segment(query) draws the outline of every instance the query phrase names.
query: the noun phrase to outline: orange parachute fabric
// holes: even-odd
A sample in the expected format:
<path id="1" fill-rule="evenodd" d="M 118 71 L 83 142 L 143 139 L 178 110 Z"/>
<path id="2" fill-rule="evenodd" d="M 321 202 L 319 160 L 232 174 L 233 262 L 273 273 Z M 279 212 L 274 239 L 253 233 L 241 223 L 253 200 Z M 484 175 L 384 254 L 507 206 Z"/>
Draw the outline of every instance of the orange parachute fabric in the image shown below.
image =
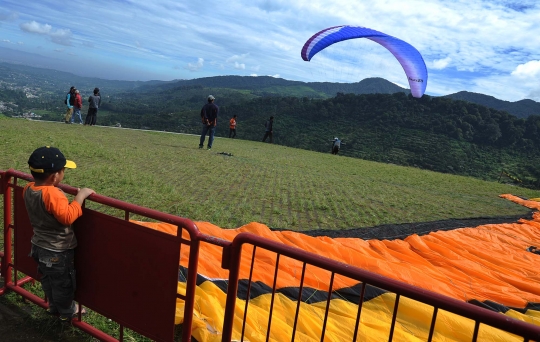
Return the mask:
<path id="1" fill-rule="evenodd" d="M 515 223 L 482 225 L 477 227 L 434 232 L 424 236 L 412 235 L 403 240 L 365 240 L 354 238 L 313 237 L 290 231 L 274 232 L 261 223 L 250 223 L 238 229 L 223 229 L 207 222 L 196 222 L 199 230 L 205 234 L 231 241 L 241 232 L 248 232 L 398 280 L 464 301 L 495 302 L 507 308 L 506 315 L 539 325 L 540 313 L 530 308 L 536 303 L 540 303 L 540 276 L 537 269 L 540 256 L 526 251 L 529 246 L 540 245 L 540 213 L 535 213 L 532 220 L 522 219 Z M 200 341 L 218 341 L 225 303 L 225 294 L 218 284 L 228 279 L 228 271 L 221 268 L 222 248 L 202 242 L 200 250 L 198 274 L 207 280 L 198 283 L 194 336 Z M 383 291 L 365 302 L 362 311 L 362 335 L 367 340 L 379 341 L 387 334 L 393 306 L 393 294 Z M 431 307 L 409 300 L 404 304 L 400 301 L 396 339 L 406 341 L 424 340 L 429 330 Z M 332 341 L 350 340 L 358 303 L 336 298 L 331 301 L 332 311 L 325 340 Z M 266 326 L 270 292 L 261 289 L 250 301 L 245 340 L 259 341 L 261 326 Z M 290 332 L 297 302 L 280 293 L 273 312 L 271 340 L 282 341 L 282 332 Z M 320 319 L 326 303 L 319 303 L 312 298 L 311 302 L 302 302 L 301 318 L 305 325 L 297 337 L 299 341 L 320 341 Z M 463 318 L 446 313 L 439 319 L 449 324 L 440 324 L 438 319 L 436 332 L 440 338 L 449 341 L 470 340 L 473 324 Z M 252 280 L 272 289 L 276 259 L 275 253 L 257 249 Z M 303 263 L 281 256 L 276 289 L 298 288 Z M 304 287 L 322 292 L 328 291 L 330 272 L 307 265 Z M 332 291 L 337 297 L 359 285 L 357 281 L 336 275 Z M 480 340 L 493 341 L 509 341 L 514 338 L 495 329 L 483 327 Z M 241 263 L 240 279 L 248 279 L 252 247 L 245 246 Z M 136 222 L 148 227 L 176 235 L 176 227 L 165 223 Z M 500 196 L 531 208 L 540 209 L 540 203 L 521 199 L 511 195 Z M 241 317 L 236 317 L 233 336 L 240 336 Z M 178 301 L 176 322 L 181 324 L 183 303 Z M 245 299 L 237 298 L 237 312 L 244 313 Z M 182 266 L 186 267 L 189 248 L 182 248 Z M 179 282 L 179 291 L 183 293 L 184 282 Z"/>

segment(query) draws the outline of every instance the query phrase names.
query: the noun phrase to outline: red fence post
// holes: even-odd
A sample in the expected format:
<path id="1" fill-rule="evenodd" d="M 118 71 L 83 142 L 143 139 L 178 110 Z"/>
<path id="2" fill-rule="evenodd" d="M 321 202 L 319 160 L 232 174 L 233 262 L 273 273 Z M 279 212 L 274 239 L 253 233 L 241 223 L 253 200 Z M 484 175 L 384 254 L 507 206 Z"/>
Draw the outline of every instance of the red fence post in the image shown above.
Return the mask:
<path id="1" fill-rule="evenodd" d="M 2 175 L 1 186 L 4 198 L 3 204 L 4 222 L 4 254 L 1 261 L 1 273 L 5 280 L 4 284 L 8 284 L 12 282 L 11 268 L 10 265 L 12 261 L 11 255 L 12 257 L 11 225 L 12 195 L 11 197 L 12 192 L 8 185 L 12 178 L 9 174 L 9 170 L 8 172 Z"/>

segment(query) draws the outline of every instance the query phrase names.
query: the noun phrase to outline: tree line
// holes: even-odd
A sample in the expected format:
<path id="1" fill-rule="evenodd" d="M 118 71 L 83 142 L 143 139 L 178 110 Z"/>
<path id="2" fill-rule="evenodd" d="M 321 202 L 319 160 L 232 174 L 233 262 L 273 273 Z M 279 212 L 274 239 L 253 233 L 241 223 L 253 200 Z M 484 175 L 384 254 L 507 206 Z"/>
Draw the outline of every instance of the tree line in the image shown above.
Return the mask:
<path id="1" fill-rule="evenodd" d="M 216 136 L 228 137 L 228 121 L 234 114 L 238 115 L 238 138 L 257 141 L 263 139 L 265 122 L 269 116 L 274 116 L 274 143 L 322 152 L 330 152 L 330 140 L 336 135 L 346 143 L 341 153 L 348 156 L 417 167 L 438 171 L 477 177 L 484 179 L 497 180 L 502 170 L 515 174 L 525 186 L 540 187 L 540 171 L 538 165 L 540 154 L 540 115 L 531 115 L 525 119 L 516 117 L 507 113 L 470 102 L 443 97 L 432 97 L 425 94 L 420 100 L 402 92 L 391 94 L 351 94 L 339 93 L 334 97 L 325 99 L 293 96 L 271 96 L 257 97 L 251 92 L 226 88 L 208 88 L 198 85 L 186 85 L 173 87 L 169 85 L 159 92 L 113 94 L 103 104 L 98 115 L 98 125 L 113 125 L 120 123 L 122 127 L 140 128 L 198 134 L 201 128 L 199 112 L 207 95 L 213 94 L 220 109 Z"/>

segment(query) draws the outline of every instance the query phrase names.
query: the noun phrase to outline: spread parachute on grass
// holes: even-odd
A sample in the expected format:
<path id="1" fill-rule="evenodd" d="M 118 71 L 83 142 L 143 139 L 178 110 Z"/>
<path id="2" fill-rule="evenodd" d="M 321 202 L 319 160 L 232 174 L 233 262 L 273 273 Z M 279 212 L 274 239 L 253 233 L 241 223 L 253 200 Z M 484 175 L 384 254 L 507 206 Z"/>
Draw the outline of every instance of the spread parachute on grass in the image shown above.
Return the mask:
<path id="1" fill-rule="evenodd" d="M 302 49 L 301 54 L 303 60 L 310 61 L 318 52 L 335 43 L 349 39 L 362 38 L 366 38 L 376 42 L 383 46 L 392 53 L 403 67 L 409 83 L 412 95 L 417 98 L 421 98 L 426 89 L 428 75 L 425 63 L 419 51 L 411 45 L 404 41 L 394 37 L 372 29 L 358 26 L 353 26 L 346 25 L 327 28 L 317 33 L 307 40 Z"/>

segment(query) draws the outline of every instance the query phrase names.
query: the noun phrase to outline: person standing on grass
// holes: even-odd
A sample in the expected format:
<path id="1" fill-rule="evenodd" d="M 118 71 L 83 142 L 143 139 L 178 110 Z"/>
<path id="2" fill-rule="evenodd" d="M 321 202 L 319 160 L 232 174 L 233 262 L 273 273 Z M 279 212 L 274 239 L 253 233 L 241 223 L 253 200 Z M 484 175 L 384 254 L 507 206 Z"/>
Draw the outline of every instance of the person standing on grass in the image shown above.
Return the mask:
<path id="1" fill-rule="evenodd" d="M 236 134 L 236 125 L 237 125 L 236 121 L 237 115 L 234 115 L 233 118 L 230 119 L 230 128 L 229 137 L 230 139 L 232 134 L 232 138 L 235 138 Z"/>
<path id="2" fill-rule="evenodd" d="M 67 124 L 69 124 L 73 113 L 73 107 L 75 100 L 75 90 L 76 90 L 74 86 L 71 86 L 70 90 L 66 95 L 65 101 L 63 102 L 67 105 L 67 109 L 65 114 L 64 121 Z"/>
<path id="3" fill-rule="evenodd" d="M 202 108 L 200 113 L 202 121 L 203 127 L 200 139 L 199 149 L 203 149 L 204 143 L 207 134 L 208 132 L 209 138 L 207 148 L 209 150 L 211 150 L 214 138 L 215 130 L 217 123 L 217 118 L 219 111 L 218 106 L 214 102 L 215 98 L 213 95 L 209 95 L 207 99 L 208 102 Z"/>
<path id="4" fill-rule="evenodd" d="M 93 95 L 90 96 L 88 100 L 89 104 L 89 107 L 88 112 L 85 121 L 85 125 L 93 126 L 96 124 L 98 108 L 101 106 L 101 99 L 100 92 L 99 88 L 96 87 L 93 92 Z"/>
<path id="5" fill-rule="evenodd" d="M 37 148 L 30 156 L 28 162 L 34 181 L 27 184 L 23 191 L 24 202 L 34 233 L 31 239 L 31 255 L 38 265 L 38 271 L 41 275 L 41 281 L 42 288 L 48 300 L 48 313 L 59 315 L 61 321 L 69 322 L 79 311 L 79 306 L 74 301 L 75 287 L 74 250 L 77 246 L 77 242 L 72 225 L 75 220 L 82 215 L 82 205 L 85 199 L 96 192 L 88 188 L 79 189 L 77 194 L 71 204 L 63 191 L 56 186 L 64 179 L 65 168 L 75 169 L 76 165 L 73 161 L 67 160 L 59 149 L 48 146 Z M 84 313 L 84 308 L 80 313 Z"/>
<path id="6" fill-rule="evenodd" d="M 70 121 L 73 125 L 75 117 L 78 117 L 79 124 L 83 124 L 83 121 L 81 116 L 82 100 L 79 90 L 75 89 L 75 100 L 73 106 L 73 113 L 71 117 L 71 121 Z"/>
<path id="7" fill-rule="evenodd" d="M 269 136 L 269 143 L 273 143 L 273 122 L 274 118 L 272 115 L 267 122 L 265 124 L 265 134 L 262 141 L 264 143 Z"/>
<path id="8" fill-rule="evenodd" d="M 339 151 L 341 144 L 346 145 L 338 138 L 336 137 L 332 140 L 330 141 L 334 142 L 332 144 L 332 154 L 337 155 Z"/>

